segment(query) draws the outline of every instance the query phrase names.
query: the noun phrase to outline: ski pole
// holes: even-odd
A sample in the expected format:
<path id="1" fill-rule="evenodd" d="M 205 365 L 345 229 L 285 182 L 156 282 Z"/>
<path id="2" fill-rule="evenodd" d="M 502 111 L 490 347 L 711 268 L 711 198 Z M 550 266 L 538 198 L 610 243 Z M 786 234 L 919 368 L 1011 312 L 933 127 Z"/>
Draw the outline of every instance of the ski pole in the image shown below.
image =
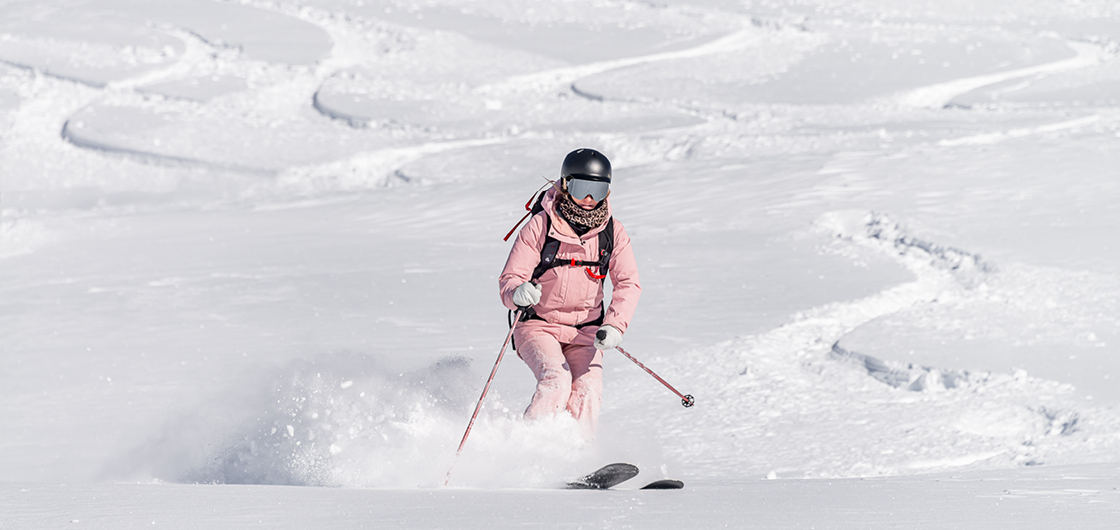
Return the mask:
<path id="1" fill-rule="evenodd" d="M 479 413 L 484 399 L 496 374 L 499 365 L 504 355 L 505 350 L 511 339 L 515 328 L 520 321 L 522 314 L 526 311 L 523 309 L 519 309 L 514 314 L 514 320 L 506 337 L 493 368 L 487 381 L 461 441 L 456 452 L 455 459 L 457 459 L 463 448 L 475 421 Z M 444 487 L 448 484 L 451 472 L 453 468 L 455 461 L 453 461 L 452 465 L 449 469 L 445 478 Z"/>
<path id="2" fill-rule="evenodd" d="M 617 350 L 644 370 L 681 398 L 683 406 L 687 408 L 693 406 L 695 402 L 694 397 L 688 394 L 682 394 L 671 385 L 623 349 L 623 348 L 615 346 Z M 605 332 L 601 331 L 596 335 L 601 340 L 606 336 Z M 604 336 L 598 336 L 601 332 Z"/>

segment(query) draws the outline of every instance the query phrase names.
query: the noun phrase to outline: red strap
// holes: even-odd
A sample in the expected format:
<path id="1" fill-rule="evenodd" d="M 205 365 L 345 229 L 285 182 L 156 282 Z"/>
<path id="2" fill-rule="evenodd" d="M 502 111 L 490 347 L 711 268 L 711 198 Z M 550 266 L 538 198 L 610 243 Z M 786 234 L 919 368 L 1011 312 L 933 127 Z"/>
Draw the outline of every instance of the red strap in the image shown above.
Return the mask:
<path id="1" fill-rule="evenodd" d="M 510 237 L 531 213 L 531 211 L 525 214 L 511 230 L 507 234 L 502 240 L 507 242 Z"/>
<path id="2" fill-rule="evenodd" d="M 607 275 L 599 275 L 594 273 L 591 267 L 585 267 L 585 269 L 589 275 L 590 276 L 595 279 L 600 280 L 604 279 Z"/>
<path id="3" fill-rule="evenodd" d="M 508 240 L 526 218 L 530 216 L 532 212 L 532 206 L 539 193 L 547 186 L 553 182 L 550 181 L 537 190 L 531 197 L 529 201 L 525 204 L 525 208 L 529 213 L 522 217 L 518 222 L 507 234 L 503 239 L 503 241 L 508 241 Z"/>

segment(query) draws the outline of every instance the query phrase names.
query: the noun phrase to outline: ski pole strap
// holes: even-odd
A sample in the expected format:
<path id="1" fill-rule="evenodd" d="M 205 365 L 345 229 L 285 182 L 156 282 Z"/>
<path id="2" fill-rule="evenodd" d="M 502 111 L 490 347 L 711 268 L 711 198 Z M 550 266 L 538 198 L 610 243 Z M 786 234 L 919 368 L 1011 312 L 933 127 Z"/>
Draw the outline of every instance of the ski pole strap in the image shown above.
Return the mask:
<path id="1" fill-rule="evenodd" d="M 623 348 L 615 346 L 617 350 L 664 385 L 666 387 L 682 399 L 682 405 L 687 408 L 693 406 L 695 402 L 693 396 L 682 394 L 671 385 L 623 349 Z"/>

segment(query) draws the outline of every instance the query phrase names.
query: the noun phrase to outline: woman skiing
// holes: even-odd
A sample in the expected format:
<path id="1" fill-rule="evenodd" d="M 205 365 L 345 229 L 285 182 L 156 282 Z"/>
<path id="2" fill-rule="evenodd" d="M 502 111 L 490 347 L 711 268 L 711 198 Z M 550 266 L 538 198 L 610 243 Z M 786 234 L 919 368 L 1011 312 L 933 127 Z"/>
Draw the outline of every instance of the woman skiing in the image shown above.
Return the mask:
<path id="1" fill-rule="evenodd" d="M 568 154 L 562 164 L 560 179 L 542 196 L 540 213 L 534 215 L 518 235 L 499 279 L 501 300 L 510 310 L 522 309 L 522 319 L 513 333 L 518 352 L 537 378 L 536 390 L 524 416 L 528 419 L 542 418 L 565 410 L 576 419 L 585 438 L 593 439 L 602 397 L 602 353 L 619 345 L 635 310 L 641 289 L 629 237 L 620 222 L 612 219 L 608 198 L 612 175 L 610 161 L 593 149 L 579 149 Z M 603 283 L 608 275 L 614 287 L 609 305 L 603 305 Z"/>

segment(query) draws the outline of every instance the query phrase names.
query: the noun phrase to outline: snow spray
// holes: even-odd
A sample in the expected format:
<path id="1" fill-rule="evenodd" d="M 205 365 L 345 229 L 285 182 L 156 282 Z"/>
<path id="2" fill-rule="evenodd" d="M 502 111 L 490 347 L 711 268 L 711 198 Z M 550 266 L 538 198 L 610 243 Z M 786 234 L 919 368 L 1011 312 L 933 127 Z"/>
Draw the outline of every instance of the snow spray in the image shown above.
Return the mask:
<path id="1" fill-rule="evenodd" d="M 504 355 L 504 353 L 511 339 L 517 324 L 525 311 L 524 309 L 519 309 L 515 312 L 513 322 L 500 350 L 499 354 L 474 411 L 462 438 L 455 455 L 457 459 L 463 448 L 481 408 L 484 399 L 496 374 L 499 365 Z M 444 487 L 448 484 L 452 470 L 454 466 L 454 460 L 448 471 L 444 481 Z"/>

